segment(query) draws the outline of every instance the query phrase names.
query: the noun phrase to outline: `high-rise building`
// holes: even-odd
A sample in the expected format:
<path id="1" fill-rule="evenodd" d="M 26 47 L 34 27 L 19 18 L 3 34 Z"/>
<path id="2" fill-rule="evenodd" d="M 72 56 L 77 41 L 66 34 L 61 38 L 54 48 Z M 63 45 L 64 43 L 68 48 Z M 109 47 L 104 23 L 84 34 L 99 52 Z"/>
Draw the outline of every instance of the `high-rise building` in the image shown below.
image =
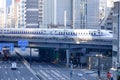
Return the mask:
<path id="1" fill-rule="evenodd" d="M 16 0 L 11 0 L 11 2 L 9 6 L 7 6 L 7 14 L 6 12 L 7 16 L 6 21 L 7 26 L 5 27 L 9 28 L 13 28 L 17 27 L 17 5 L 15 4 L 16 2 Z"/>
<path id="2" fill-rule="evenodd" d="M 2 28 L 6 27 L 6 0 L 0 0 L 0 28 Z"/>
<path id="3" fill-rule="evenodd" d="M 26 20 L 26 28 L 38 28 L 39 27 L 38 23 L 39 25 L 39 19 L 38 21 L 39 15 L 39 8 L 38 10 L 39 3 L 38 5 L 39 0 L 26 0 L 26 18 L 25 16 Z"/>
<path id="4" fill-rule="evenodd" d="M 67 26 L 67 28 L 76 28 L 76 29 L 80 28 L 84 29 L 88 28 L 93 29 L 91 28 L 96 29 L 100 28 L 98 29 L 100 29 L 101 23 L 103 24 L 105 22 L 103 22 L 108 16 L 110 12 L 111 8 L 111 7 L 113 4 L 113 0 L 92 0 L 94 1 L 86 0 L 48 0 L 50 1 L 46 0 L 41 0 L 44 1 L 42 5 L 44 6 L 41 8 L 45 9 L 43 11 L 44 14 L 43 15 L 44 20 L 43 18 L 43 24 L 47 26 L 45 27 L 53 27 L 64 28 L 64 11 L 66 11 L 66 16 L 67 22 L 66 20 Z"/>
<path id="5" fill-rule="evenodd" d="M 113 6 L 114 0 L 109 0 L 105 1 L 101 1 L 100 10 L 100 14 L 99 18 L 100 16 L 100 21 L 99 25 L 101 29 L 103 29 L 112 30 L 113 28 Z M 103 3 L 104 3 L 104 4 L 103 5 Z M 108 4 L 105 4 L 106 3 Z"/>
<path id="6" fill-rule="evenodd" d="M 100 28 L 101 21 L 103 24 L 104 18 L 106 18 L 108 16 L 110 9 L 107 5 L 111 5 L 111 4 L 113 0 L 92 0 L 94 1 L 86 0 L 16 0 L 19 1 L 18 8 L 18 25 L 19 27 L 36 28 L 65 28 L 64 23 L 65 25 L 65 21 L 64 21 L 66 18 L 66 28 L 70 28 L 73 29 L 73 28 L 77 29 L 96 28 Z M 66 15 L 65 17 L 65 13 L 66 11 Z"/>
<path id="7" fill-rule="evenodd" d="M 113 14 L 113 66 L 116 67 L 120 67 L 120 1 L 118 1 L 114 3 Z"/>
<path id="8" fill-rule="evenodd" d="M 17 24 L 15 25 L 19 28 L 25 28 L 26 26 L 26 6 L 25 8 L 26 4 L 26 0 L 15 0 L 15 5 L 17 5 L 17 8 L 14 9 L 17 11 L 15 11 L 17 15 L 16 14 L 17 18 L 16 16 L 17 23 L 16 21 Z"/>

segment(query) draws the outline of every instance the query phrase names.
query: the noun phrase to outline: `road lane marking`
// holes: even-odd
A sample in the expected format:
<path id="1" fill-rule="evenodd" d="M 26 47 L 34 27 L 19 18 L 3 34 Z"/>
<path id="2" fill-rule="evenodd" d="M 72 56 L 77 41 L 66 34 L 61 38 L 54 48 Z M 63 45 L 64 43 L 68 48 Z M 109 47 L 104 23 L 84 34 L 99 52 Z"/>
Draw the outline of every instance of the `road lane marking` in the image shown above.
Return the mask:
<path id="1" fill-rule="evenodd" d="M 57 78 L 54 74 L 50 74 L 56 79 L 59 80 L 58 77 Z"/>
<path id="2" fill-rule="evenodd" d="M 65 78 L 69 79 L 69 77 L 64 74 L 62 74 Z"/>
<path id="3" fill-rule="evenodd" d="M 56 69 L 56 72 L 60 73 L 60 71 Z"/>
<path id="4" fill-rule="evenodd" d="M 23 68 L 23 66 L 20 67 Z"/>
<path id="5" fill-rule="evenodd" d="M 7 71 L 5 71 L 5 74 L 7 74 Z"/>
<path id="6" fill-rule="evenodd" d="M 47 73 L 42 70 L 39 71 L 46 77 L 49 78 L 50 77 Z"/>
<path id="7" fill-rule="evenodd" d="M 86 78 L 82 77 L 81 76 L 82 79 L 87 80 Z"/>
<path id="8" fill-rule="evenodd" d="M 37 74 L 43 78 L 43 80 L 47 80 L 46 79 L 41 73 L 37 72 Z"/>
<path id="9" fill-rule="evenodd" d="M 43 68 L 41 67 L 43 66 L 39 65 L 40 68 Z"/>
<path id="10" fill-rule="evenodd" d="M 30 79 L 31 80 L 33 80 L 32 76 Z"/>
<path id="11" fill-rule="evenodd" d="M 48 65 L 49 68 L 54 68 L 52 66 Z"/>
<path id="12" fill-rule="evenodd" d="M 47 73 L 51 73 L 47 70 L 46 71 Z"/>
<path id="13" fill-rule="evenodd" d="M 20 74 L 20 71 L 17 72 Z"/>
<path id="14" fill-rule="evenodd" d="M 58 73 L 53 70 L 50 71 L 53 73 L 57 76 L 61 78 L 62 76 Z"/>
<path id="15" fill-rule="evenodd" d="M 22 80 L 25 80 L 24 76 L 23 78 L 22 76 Z"/>

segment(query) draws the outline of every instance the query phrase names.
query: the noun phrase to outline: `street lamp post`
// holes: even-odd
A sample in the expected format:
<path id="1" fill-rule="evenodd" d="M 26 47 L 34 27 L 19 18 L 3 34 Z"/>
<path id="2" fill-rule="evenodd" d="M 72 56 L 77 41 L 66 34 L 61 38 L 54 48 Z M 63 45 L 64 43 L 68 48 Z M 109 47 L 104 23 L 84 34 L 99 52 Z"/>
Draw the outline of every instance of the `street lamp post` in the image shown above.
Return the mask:
<path id="1" fill-rule="evenodd" d="M 71 60 L 70 63 L 70 79 L 68 80 L 72 80 L 73 70 L 73 64 Z"/>

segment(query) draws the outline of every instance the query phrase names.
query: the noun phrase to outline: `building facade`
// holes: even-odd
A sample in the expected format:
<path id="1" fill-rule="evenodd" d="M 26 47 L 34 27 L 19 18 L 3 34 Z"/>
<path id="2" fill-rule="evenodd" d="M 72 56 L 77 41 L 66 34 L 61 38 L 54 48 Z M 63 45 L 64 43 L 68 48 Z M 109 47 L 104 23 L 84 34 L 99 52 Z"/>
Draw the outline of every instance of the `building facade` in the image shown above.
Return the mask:
<path id="1" fill-rule="evenodd" d="M 107 6 L 108 2 L 109 4 L 112 3 L 113 0 L 92 0 L 94 1 L 86 0 L 16 0 L 19 1 L 18 8 L 18 27 L 35 28 L 62 28 L 79 29 L 96 29 L 100 28 L 100 24 L 103 20 L 108 15 L 109 11 L 108 12 L 109 7 Z M 65 18 L 66 17 L 66 28 L 65 25 Z M 65 12 L 66 12 L 66 16 L 65 16 Z"/>
<path id="2" fill-rule="evenodd" d="M 119 66 L 120 68 L 120 2 L 118 1 L 114 3 L 113 14 L 113 65 L 114 67 L 118 67 Z"/>
<path id="3" fill-rule="evenodd" d="M 26 2 L 26 18 L 25 16 L 26 20 L 26 28 L 37 28 L 39 27 L 38 23 L 39 25 L 39 19 L 38 21 L 39 15 L 39 8 L 38 10 L 39 3 L 38 5 L 39 0 L 26 0 L 25 4 Z"/>
<path id="4" fill-rule="evenodd" d="M 0 28 L 2 28 L 6 27 L 6 0 L 0 0 L 0 5 L 1 3 L 0 8 Z"/>
<path id="5" fill-rule="evenodd" d="M 26 0 L 15 0 L 15 6 L 16 4 L 15 8 L 16 6 L 15 11 L 15 12 L 17 15 L 15 19 L 16 19 L 16 27 L 19 28 L 26 28 L 26 17 L 25 19 L 26 15 L 26 6 L 25 8 L 26 4 Z"/>
<path id="6" fill-rule="evenodd" d="M 42 10 L 43 11 L 41 11 L 43 15 L 42 16 L 42 23 L 38 24 L 40 25 L 44 25 L 45 26 L 41 26 L 39 27 L 50 28 L 65 28 L 64 25 L 64 13 L 66 10 L 66 20 L 67 28 L 76 29 L 100 29 L 101 27 L 101 23 L 104 24 L 105 24 L 105 21 L 104 21 L 108 16 L 111 10 L 112 5 L 113 7 L 113 2 L 115 1 L 111 0 L 96 0 L 92 1 L 88 0 L 39 0 L 42 1 L 42 4 L 38 5 L 41 6 Z"/>

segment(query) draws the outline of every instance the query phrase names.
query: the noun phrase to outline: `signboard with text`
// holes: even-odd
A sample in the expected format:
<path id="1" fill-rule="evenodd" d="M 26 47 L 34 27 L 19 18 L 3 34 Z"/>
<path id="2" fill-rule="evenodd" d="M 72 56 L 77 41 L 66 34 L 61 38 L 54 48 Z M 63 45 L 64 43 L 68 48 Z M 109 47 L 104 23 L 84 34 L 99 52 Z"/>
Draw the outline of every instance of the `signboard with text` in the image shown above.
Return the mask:
<path id="1" fill-rule="evenodd" d="M 18 45 L 22 51 L 25 51 L 26 47 L 27 45 L 28 47 L 28 40 L 19 40 L 18 43 Z"/>

